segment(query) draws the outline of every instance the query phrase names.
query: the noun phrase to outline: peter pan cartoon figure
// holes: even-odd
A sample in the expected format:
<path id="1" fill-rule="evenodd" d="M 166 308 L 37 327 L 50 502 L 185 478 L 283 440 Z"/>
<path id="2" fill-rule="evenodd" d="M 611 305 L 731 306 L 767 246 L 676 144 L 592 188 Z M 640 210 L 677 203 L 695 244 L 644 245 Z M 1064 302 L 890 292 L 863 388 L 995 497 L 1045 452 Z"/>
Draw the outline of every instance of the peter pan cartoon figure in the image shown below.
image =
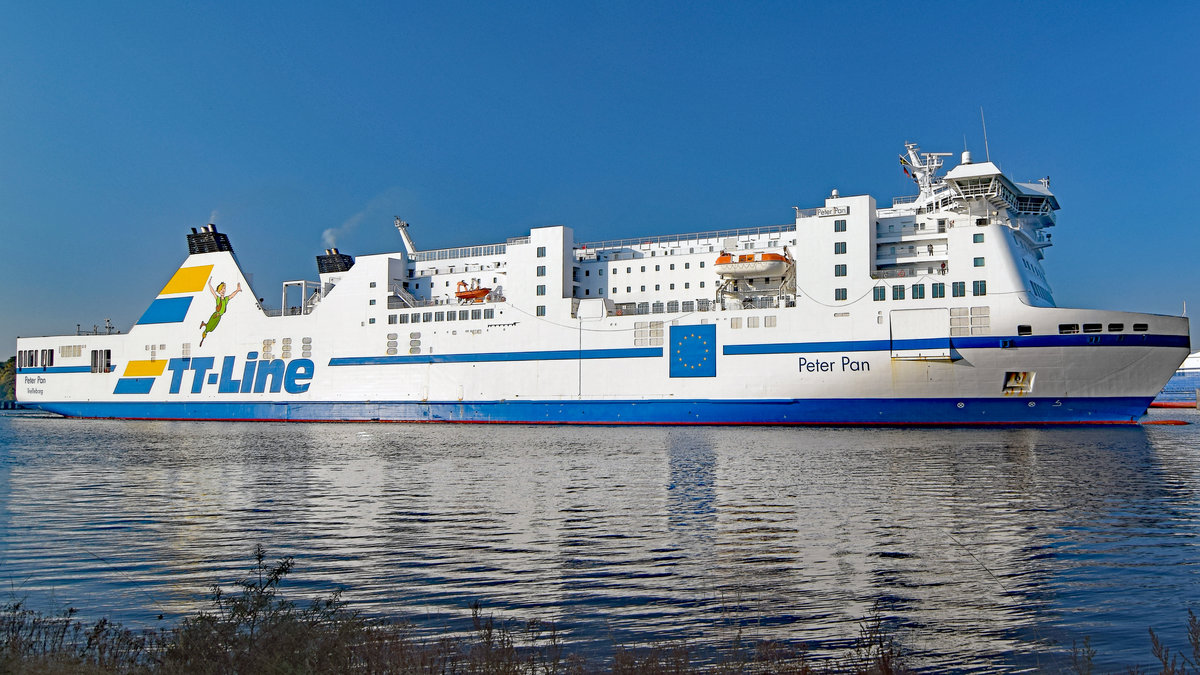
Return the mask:
<path id="1" fill-rule="evenodd" d="M 209 278 L 208 287 L 216 301 L 216 308 L 208 321 L 201 323 L 202 337 L 199 345 L 202 346 L 205 338 L 208 334 L 215 330 L 221 318 L 226 311 L 230 300 L 242 290 L 239 282 L 235 291 L 229 295 L 225 295 L 226 285 L 224 282 L 219 283 L 214 291 Z"/>

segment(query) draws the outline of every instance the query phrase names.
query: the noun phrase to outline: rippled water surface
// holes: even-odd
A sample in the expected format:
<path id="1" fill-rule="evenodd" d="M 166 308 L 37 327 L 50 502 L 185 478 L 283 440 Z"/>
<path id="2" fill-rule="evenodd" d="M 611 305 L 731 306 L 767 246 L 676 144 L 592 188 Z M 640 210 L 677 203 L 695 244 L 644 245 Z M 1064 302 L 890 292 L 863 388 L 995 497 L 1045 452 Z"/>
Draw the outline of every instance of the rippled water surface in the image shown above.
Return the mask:
<path id="1" fill-rule="evenodd" d="M 296 556 L 288 592 L 309 596 L 343 587 L 347 599 L 366 612 L 407 617 L 426 630 L 466 630 L 473 600 L 499 617 L 555 621 L 575 650 L 608 655 L 614 642 L 629 646 L 685 639 L 699 650 L 737 638 L 780 640 L 816 651 L 845 649 L 865 618 L 876 615 L 899 636 L 918 664 L 938 669 L 1058 669 L 1067 666 L 1069 645 L 1089 635 L 1101 666 L 1150 665 L 1148 627 L 1182 649 L 1188 608 L 1199 610 L 1200 424 L 1126 428 L 990 429 L 595 428 L 374 424 L 154 423 L 0 416 L 0 573 L 9 593 L 47 611 L 75 605 L 86 616 L 149 626 L 204 607 L 210 585 L 246 576 L 254 543 L 263 543 L 271 557 Z M 1196 411 L 1174 410 L 1151 416 L 1200 422 Z"/>

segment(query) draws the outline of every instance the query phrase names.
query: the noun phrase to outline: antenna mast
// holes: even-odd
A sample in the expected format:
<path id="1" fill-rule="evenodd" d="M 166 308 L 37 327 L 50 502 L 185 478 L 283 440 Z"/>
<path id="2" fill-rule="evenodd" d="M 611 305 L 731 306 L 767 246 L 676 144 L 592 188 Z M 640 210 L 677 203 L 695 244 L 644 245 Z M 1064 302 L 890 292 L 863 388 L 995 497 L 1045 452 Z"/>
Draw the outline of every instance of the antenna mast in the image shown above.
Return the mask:
<path id="1" fill-rule="evenodd" d="M 985 142 L 985 152 L 986 160 L 990 162 L 990 151 L 988 145 L 988 141 L 986 127 L 986 122 L 984 116 L 984 111 L 982 105 L 980 108 L 981 117 L 981 121 L 983 129 L 983 133 Z"/>

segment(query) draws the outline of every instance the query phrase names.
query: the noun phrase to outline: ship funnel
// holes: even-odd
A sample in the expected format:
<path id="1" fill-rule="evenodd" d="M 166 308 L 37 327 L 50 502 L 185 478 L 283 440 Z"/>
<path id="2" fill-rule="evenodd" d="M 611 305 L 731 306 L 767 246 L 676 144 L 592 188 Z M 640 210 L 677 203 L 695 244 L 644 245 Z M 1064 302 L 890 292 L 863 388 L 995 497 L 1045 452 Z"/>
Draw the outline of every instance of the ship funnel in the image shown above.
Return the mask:
<path id="1" fill-rule="evenodd" d="M 972 160 L 970 151 L 963 150 L 961 158 L 961 164 L 966 165 L 971 164 Z"/>
<path id="2" fill-rule="evenodd" d="M 316 256 L 317 267 L 320 274 L 335 272 L 344 272 L 350 269 L 354 264 L 354 260 L 352 256 L 340 253 L 336 247 L 331 249 L 326 249 L 326 254 L 322 255 Z"/>
<path id="3" fill-rule="evenodd" d="M 224 251 L 232 252 L 233 250 L 227 236 L 223 233 L 218 233 L 214 224 L 209 224 L 197 230 L 191 227 L 192 232 L 187 235 L 189 254 L 207 253 Z"/>

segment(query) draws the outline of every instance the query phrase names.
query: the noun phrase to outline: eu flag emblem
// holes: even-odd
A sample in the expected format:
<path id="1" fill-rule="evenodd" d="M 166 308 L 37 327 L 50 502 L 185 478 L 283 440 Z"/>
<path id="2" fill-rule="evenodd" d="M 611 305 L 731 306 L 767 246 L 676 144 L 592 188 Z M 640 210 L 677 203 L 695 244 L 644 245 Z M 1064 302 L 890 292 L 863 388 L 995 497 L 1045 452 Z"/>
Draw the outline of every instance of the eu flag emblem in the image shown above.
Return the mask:
<path id="1" fill-rule="evenodd" d="M 669 355 L 670 359 L 670 377 L 716 377 L 716 324 L 711 325 L 671 326 Z"/>

